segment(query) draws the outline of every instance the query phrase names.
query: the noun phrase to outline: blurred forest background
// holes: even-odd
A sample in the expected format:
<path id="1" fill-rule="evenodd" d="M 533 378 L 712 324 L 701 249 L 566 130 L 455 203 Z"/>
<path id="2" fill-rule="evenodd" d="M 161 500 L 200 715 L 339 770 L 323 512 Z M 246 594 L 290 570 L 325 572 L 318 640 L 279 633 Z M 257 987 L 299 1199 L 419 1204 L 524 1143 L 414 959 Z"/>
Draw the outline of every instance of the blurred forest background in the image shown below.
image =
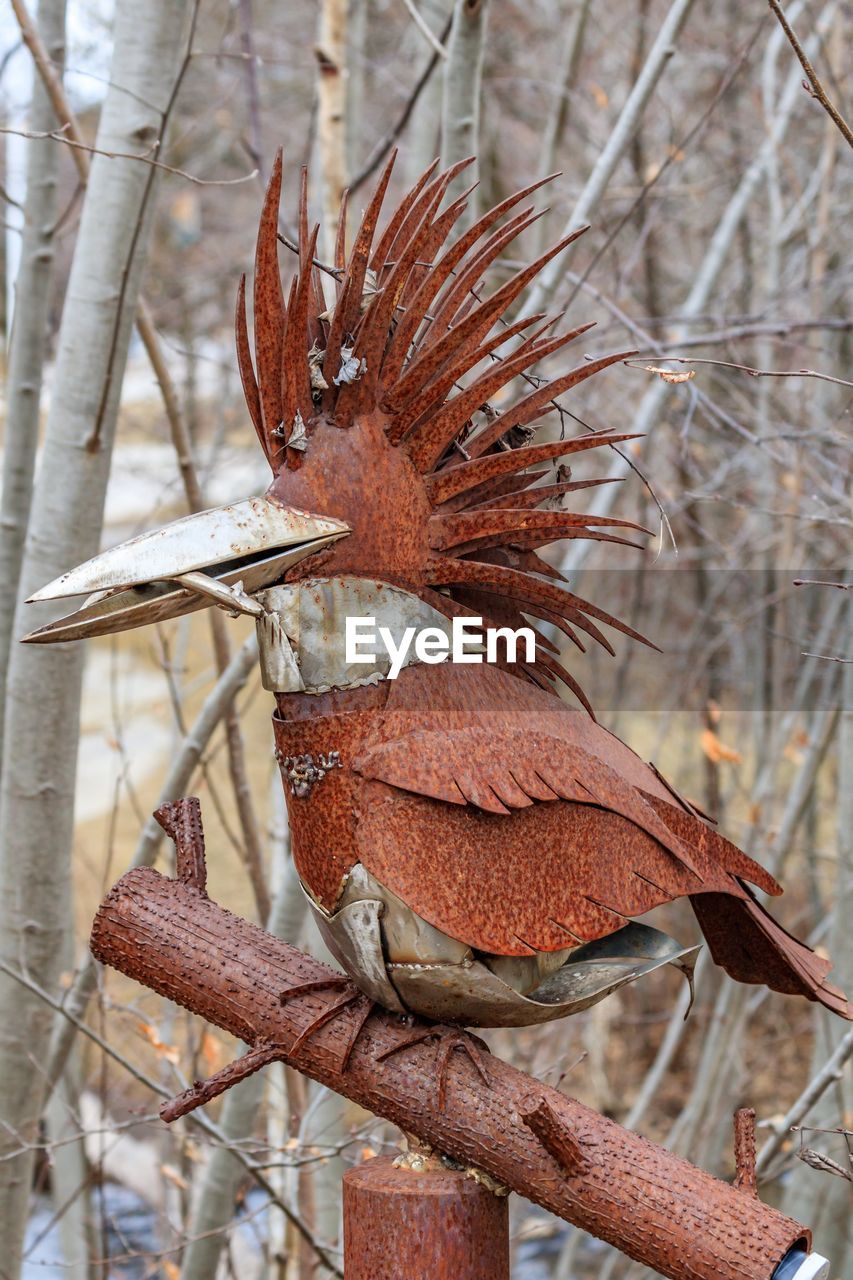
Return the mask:
<path id="1" fill-rule="evenodd" d="M 660 531 L 641 568 L 613 547 L 558 557 L 600 606 L 614 606 L 666 651 L 646 656 L 620 637 L 615 657 L 563 653 L 605 723 L 658 765 L 787 885 L 781 920 L 835 957 L 838 984 L 853 989 L 853 602 L 843 585 L 850 541 L 851 223 L 849 3 L 794 0 L 784 12 L 821 86 L 810 82 L 772 3 L 696 0 L 293 0 L 38 0 L 5 0 L 0 12 L 3 196 L 4 465 L 0 538 L 0 669 L 6 692 L 0 814 L 0 1273 L 9 1280 L 237 1276 L 300 1280 L 340 1273 L 339 1184 L 343 1167 L 397 1147 L 400 1134 L 277 1065 L 167 1131 L 156 1116 L 159 1101 L 230 1060 L 238 1045 L 86 958 L 87 930 L 103 892 L 131 862 L 168 866 L 172 850 L 148 816 L 161 799 L 196 792 L 205 810 L 212 896 L 319 954 L 289 859 L 283 798 L 248 625 L 205 614 L 112 639 L 30 650 L 15 639 L 56 612 L 19 603 L 36 588 L 95 551 L 184 512 L 262 491 L 267 481 L 239 387 L 231 325 L 239 273 L 251 270 L 261 195 L 277 145 L 285 153 L 284 237 L 293 237 L 300 166 L 309 163 L 311 210 L 324 227 L 323 255 L 345 186 L 355 224 L 390 145 L 399 145 L 394 195 L 439 153 L 445 163 L 476 151 L 482 209 L 538 176 L 561 171 L 540 196 L 549 211 L 512 250 L 528 260 L 571 225 L 592 224 L 524 304 L 595 322 L 583 354 L 635 349 L 638 354 L 581 387 L 544 433 L 608 426 L 644 435 L 604 465 L 624 483 L 590 491 L 592 503 Z M 725 1178 L 732 1175 L 731 1112 L 743 1104 L 758 1109 L 762 1196 L 811 1225 L 837 1280 L 853 1274 L 852 1032 L 808 1004 L 734 984 L 702 961 L 692 1013 L 674 975 L 660 974 L 550 1028 L 488 1035 L 499 1053 Z M 635 1280 L 646 1273 L 580 1232 L 513 1201 L 514 1274 L 520 1280 Z M 691 914 L 673 906 L 662 927 L 695 941 Z"/>

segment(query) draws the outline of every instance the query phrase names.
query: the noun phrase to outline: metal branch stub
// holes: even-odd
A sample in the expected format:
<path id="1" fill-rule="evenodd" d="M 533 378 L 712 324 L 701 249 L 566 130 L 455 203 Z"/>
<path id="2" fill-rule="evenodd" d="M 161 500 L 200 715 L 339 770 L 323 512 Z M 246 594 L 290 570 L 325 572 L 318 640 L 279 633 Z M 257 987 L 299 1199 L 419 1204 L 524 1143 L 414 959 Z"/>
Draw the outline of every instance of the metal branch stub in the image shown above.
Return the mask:
<path id="1" fill-rule="evenodd" d="M 735 1187 L 744 1193 L 757 1197 L 756 1159 L 756 1136 L 755 1129 L 756 1111 L 752 1108 L 739 1108 L 734 1115 L 734 1148 L 736 1167 Z"/>
<path id="2" fill-rule="evenodd" d="M 318 753 L 317 757 L 310 753 L 295 755 L 282 755 L 276 749 L 276 757 L 284 777 L 288 783 L 292 794 L 299 798 L 308 798 L 316 784 L 320 782 L 332 768 L 341 768 L 340 751 Z"/>
<path id="3" fill-rule="evenodd" d="M 520 1113 L 521 1120 L 535 1135 L 543 1146 L 569 1177 L 589 1172 L 591 1162 L 576 1138 L 562 1124 L 547 1101 L 542 1097 L 532 1108 Z"/>
<path id="4" fill-rule="evenodd" d="M 154 816 L 158 823 L 175 844 L 177 879 L 206 895 L 207 872 L 205 854 L 205 841 L 201 813 L 200 800 L 196 797 L 184 797 L 176 801 L 164 804 L 154 812 Z"/>
<path id="5" fill-rule="evenodd" d="M 160 1116 L 165 1122 L 170 1123 L 205 1104 L 264 1067 L 284 1057 L 285 1051 L 281 1045 L 264 1041 L 260 1041 L 243 1055 L 230 1063 L 207 1080 L 197 1080 L 185 1091 L 160 1106 Z"/>

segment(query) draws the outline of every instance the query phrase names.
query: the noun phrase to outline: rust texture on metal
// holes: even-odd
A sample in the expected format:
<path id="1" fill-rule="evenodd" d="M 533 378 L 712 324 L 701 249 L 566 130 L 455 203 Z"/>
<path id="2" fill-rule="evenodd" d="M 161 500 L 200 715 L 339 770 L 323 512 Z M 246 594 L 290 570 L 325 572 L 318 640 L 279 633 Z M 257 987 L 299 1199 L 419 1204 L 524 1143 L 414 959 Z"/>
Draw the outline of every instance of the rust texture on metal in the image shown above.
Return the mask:
<path id="1" fill-rule="evenodd" d="M 757 1196 L 756 1160 L 756 1111 L 752 1108 L 739 1108 L 734 1115 L 734 1149 L 736 1168 L 736 1176 L 735 1185 L 737 1189 L 753 1196 Z"/>
<path id="2" fill-rule="evenodd" d="M 453 1053 L 448 1062 L 444 1107 L 439 1108 L 434 1087 L 437 1046 L 428 1039 L 379 1059 L 412 1038 L 412 1025 L 355 995 L 342 1006 L 341 975 L 216 904 L 188 883 L 169 879 L 148 868 L 128 872 L 107 896 L 95 919 L 91 943 L 95 957 L 250 1044 L 250 1054 L 226 1070 L 226 1085 L 275 1056 L 436 1148 L 610 1243 L 629 1256 L 676 1280 L 770 1280 L 779 1261 L 795 1242 L 810 1239 L 805 1227 L 494 1057 L 487 1058 L 488 1086 L 465 1054 Z M 589 1163 L 567 1178 L 562 1145 L 557 1159 L 525 1120 L 544 1100 L 550 1129 L 581 1149 Z M 221 1076 L 196 1086 L 164 1114 L 182 1114 L 220 1092 Z"/>
<path id="3" fill-rule="evenodd" d="M 205 842 L 200 803 L 197 797 L 186 797 L 176 802 L 165 803 L 155 811 L 154 816 L 161 827 L 175 844 L 177 879 L 206 894 L 207 873 L 205 853 Z"/>
<path id="4" fill-rule="evenodd" d="M 778 894 L 779 886 L 760 866 L 689 810 L 648 765 L 589 717 L 502 669 L 447 665 L 412 667 L 368 690 L 341 691 L 317 701 L 303 695 L 281 695 L 274 726 L 279 759 L 326 751 L 333 743 L 342 763 L 309 799 L 288 796 L 293 853 L 299 874 L 318 908 L 331 915 L 348 901 L 348 878 L 360 864 L 420 920 L 465 945 L 492 956 L 517 957 L 561 951 L 615 934 L 629 919 L 685 895 L 708 922 L 717 958 L 746 981 L 763 981 L 847 1009 L 826 979 L 829 964 L 776 928 L 746 886 Z M 392 969 L 398 997 L 413 1011 L 436 1016 L 435 992 Z M 471 1024 L 486 1025 L 484 1003 L 469 981 Z M 446 956 L 433 952 L 435 986 L 447 983 Z M 745 929 L 726 933 L 725 921 L 740 912 Z M 358 982 L 355 953 L 338 959 Z M 752 931 L 748 967 L 740 958 L 743 938 Z M 499 1024 L 521 1019 L 501 1002 Z M 464 1022 L 464 1013 L 445 1004 L 441 1016 Z M 542 1020 L 534 1005 L 527 1005 L 529 1021 Z M 389 946 L 387 915 L 378 926 Z"/>
<path id="5" fill-rule="evenodd" d="M 345 1280 L 416 1280 L 421 1276 L 434 1280 L 510 1280 L 507 1202 L 460 1170 L 432 1169 L 420 1172 L 396 1166 L 393 1157 L 378 1157 L 348 1171 L 343 1178 L 343 1225 Z"/>

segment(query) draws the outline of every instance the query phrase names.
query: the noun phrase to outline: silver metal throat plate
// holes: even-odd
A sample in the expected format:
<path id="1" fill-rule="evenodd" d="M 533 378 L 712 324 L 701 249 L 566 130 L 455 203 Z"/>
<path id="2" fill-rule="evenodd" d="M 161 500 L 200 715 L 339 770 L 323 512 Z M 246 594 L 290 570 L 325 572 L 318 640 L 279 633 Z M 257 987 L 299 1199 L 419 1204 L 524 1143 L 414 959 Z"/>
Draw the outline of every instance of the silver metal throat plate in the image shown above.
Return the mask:
<path id="1" fill-rule="evenodd" d="M 346 660 L 346 618 L 371 618 L 377 628 L 386 627 L 398 645 L 406 629 L 438 628 L 451 640 L 451 622 L 441 613 L 415 595 L 384 582 L 353 576 L 314 578 L 257 592 L 255 597 L 267 612 L 256 620 L 263 687 L 273 692 L 319 693 L 376 683 L 387 677 L 393 662 L 383 642 L 377 638 L 374 657 L 369 662 L 351 663 Z M 412 644 L 404 662 L 406 666 L 418 660 Z"/>

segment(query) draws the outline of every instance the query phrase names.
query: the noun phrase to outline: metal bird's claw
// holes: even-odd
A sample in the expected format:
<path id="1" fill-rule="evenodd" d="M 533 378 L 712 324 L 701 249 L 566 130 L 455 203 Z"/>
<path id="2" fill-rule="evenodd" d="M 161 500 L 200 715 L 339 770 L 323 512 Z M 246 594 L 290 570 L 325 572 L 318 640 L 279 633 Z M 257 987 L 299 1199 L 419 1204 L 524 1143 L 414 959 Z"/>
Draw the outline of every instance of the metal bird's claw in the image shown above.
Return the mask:
<path id="1" fill-rule="evenodd" d="M 438 1041 L 436 1098 L 438 1109 L 443 1110 L 445 1105 L 447 1076 L 450 1057 L 455 1048 L 465 1053 L 485 1086 L 491 1090 L 491 1082 L 484 1055 L 490 1055 L 489 1046 L 481 1039 L 468 1032 L 449 1027 L 437 1026 L 415 1032 L 393 1047 L 378 1055 L 378 1061 L 384 1061 L 408 1048 L 432 1040 Z"/>
<path id="2" fill-rule="evenodd" d="M 339 1065 L 341 1071 L 345 1070 L 366 1022 L 373 1010 L 376 1002 L 369 998 L 350 980 L 343 975 L 330 975 L 326 977 L 297 984 L 284 990 L 279 997 L 282 1006 L 301 996 L 327 990 L 337 991 L 341 994 L 322 1010 L 297 1036 L 287 1051 L 289 1057 L 295 1056 L 308 1040 L 347 1009 L 354 1008 L 355 1018 L 350 1022 L 349 1033 L 344 1044 Z"/>

